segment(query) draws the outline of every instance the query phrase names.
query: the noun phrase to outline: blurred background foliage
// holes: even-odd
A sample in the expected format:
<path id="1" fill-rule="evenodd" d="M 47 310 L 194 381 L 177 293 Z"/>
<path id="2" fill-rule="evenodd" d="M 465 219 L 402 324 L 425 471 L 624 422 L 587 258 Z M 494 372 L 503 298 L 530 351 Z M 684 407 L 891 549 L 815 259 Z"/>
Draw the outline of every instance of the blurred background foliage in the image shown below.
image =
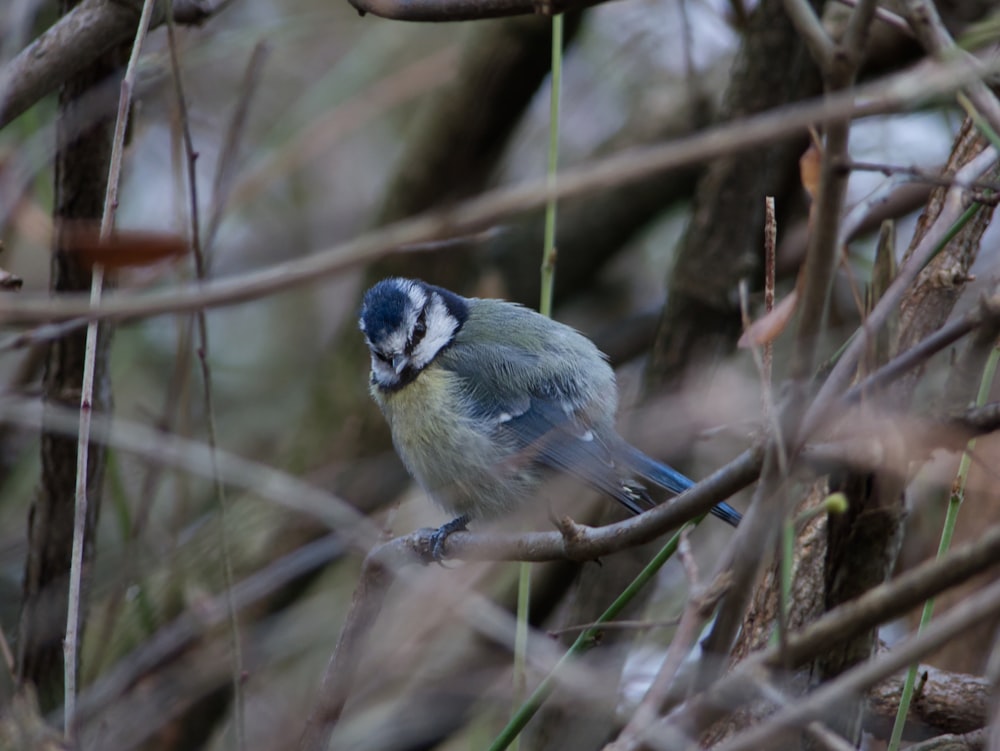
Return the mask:
<path id="1" fill-rule="evenodd" d="M 216 279 L 314 253 L 379 225 L 544 173 L 548 106 L 548 19 L 524 18 L 453 24 L 407 24 L 360 16 L 346 3 L 310 0 L 237 0 L 199 27 L 179 28 L 181 61 L 195 147 L 201 216 L 219 215 L 218 230 L 206 254 Z M 754 309 L 760 309 L 760 220 L 764 193 L 778 195 L 781 289 L 789 289 L 801 258 L 805 205 L 796 165 L 806 141 L 790 140 L 765 181 L 729 173 L 713 188 L 701 165 L 566 201 L 560 208 L 557 316 L 594 337 L 620 368 L 626 432 L 645 448 L 699 478 L 747 445 L 759 415 L 759 385 L 750 357 L 733 346 L 741 324 L 730 273 L 749 278 Z M 392 256 L 339 276 L 207 313 L 220 447 L 304 477 L 374 516 L 390 535 L 445 521 L 420 492 L 411 487 L 367 394 L 367 358 L 354 320 L 365 285 L 391 272 L 419 276 L 459 291 L 537 303 L 541 213 L 532 211 L 445 250 Z M 110 450 L 89 592 L 90 610 L 82 660 L 85 718 L 81 739 L 87 748 L 225 748 L 231 733 L 230 671 L 223 605 L 217 503 L 210 483 Z M 568 16 L 560 164 L 572 166 L 621 149 L 683 135 L 718 119 L 759 109 L 760 92 L 735 90 L 733 65 L 756 18 L 781 4 L 747 5 L 748 22 L 721 0 L 626 0 Z M 351 596 L 360 562 L 319 523 L 242 492 L 232 494 L 229 521 L 236 581 L 257 575 L 267 586 L 242 614 L 249 749 L 294 748 Z M 395 594 L 377 629 L 337 749 L 431 748 L 464 725 L 472 739 L 487 738 L 506 705 L 508 656 L 472 634 L 449 609 L 466 586 L 511 602 L 513 566 L 467 565 L 421 572 L 441 589 L 440 603 Z M 185 160 L 162 28 L 146 40 L 131 123 L 118 214 L 119 227 L 190 232 Z M 190 316 L 164 315 L 117 326 L 110 361 L 114 416 L 203 440 L 207 432 Z M 50 264 L 55 102 L 50 96 L 0 131 L 0 265 L 24 278 L 26 291 L 47 289 Z M 32 432 L 4 427 L 0 442 L 0 623 L 8 639 L 17 634 L 27 515 L 38 485 L 39 441 Z M 952 108 L 933 109 L 858 123 L 850 135 L 853 159 L 935 169 L 946 157 L 961 119 Z M 599 566 L 538 566 L 533 619 L 539 626 L 591 621 L 645 554 L 630 550 Z M 671 633 L 669 628 L 609 637 L 603 668 L 627 700 Z M 212 191 L 247 64 L 258 44 L 264 51 L 223 206 Z M 0 15 L 0 53 L 6 62 L 56 19 L 52 3 L 24 1 L 21 14 Z M 936 495 L 913 494 L 914 530 L 904 560 L 921 561 L 935 545 L 942 475 L 922 474 Z M 38 398 L 42 344 L 0 354 L 0 375 L 8 391 Z M 668 565 L 656 594 L 635 617 L 670 618 L 678 614 L 687 588 L 681 568 Z M 591 523 L 618 513 L 571 485 L 545 491 L 557 511 Z M 678 251 L 700 228 L 726 228 L 744 244 L 703 242 L 708 269 L 686 262 L 684 277 L 671 276 Z M 123 274 L 118 285 L 136 290 L 185 283 L 194 273 L 186 261 Z M 912 42 L 887 34 L 864 71 L 870 76 L 914 60 Z M 565 736 L 556 708 L 531 747 L 585 748 Z M 834 318 L 847 329 L 858 322 L 847 278 L 837 281 Z M 697 555 L 708 564 L 729 532 L 714 524 L 695 533 Z M 187 636 L 146 665 L 136 659 L 168 625 Z M 876 171 L 853 175 L 848 204 L 859 202 L 886 178 Z M 864 281 L 873 253 L 870 237 L 850 248 L 851 272 Z M 803 78 L 768 106 L 819 93 L 802 61 Z M 663 316 L 681 316 L 692 340 L 664 343 Z M 101 694 L 122 664 L 134 670 L 122 691 Z M 991 281 L 997 254 L 983 251 L 974 273 Z M 654 341 L 666 348 L 661 370 L 645 371 Z M 976 19 L 984 8 L 956 6 L 951 21 Z M 12 697 L 13 679 L 0 670 L 0 704 Z M 606 706 L 590 739 L 614 722 L 614 706 Z M 915 219 L 911 213 L 896 230 L 903 250 Z M 675 300 L 700 302 L 663 313 L 668 287 Z M 735 203 L 713 204 L 714 190 L 733 192 Z M 282 580 L 276 561 L 300 566 Z M 544 507 L 529 524 L 548 529 Z M 963 669 L 974 670 L 975 655 L 964 654 Z M 925 386 L 932 393 L 940 378 L 932 371 Z"/>

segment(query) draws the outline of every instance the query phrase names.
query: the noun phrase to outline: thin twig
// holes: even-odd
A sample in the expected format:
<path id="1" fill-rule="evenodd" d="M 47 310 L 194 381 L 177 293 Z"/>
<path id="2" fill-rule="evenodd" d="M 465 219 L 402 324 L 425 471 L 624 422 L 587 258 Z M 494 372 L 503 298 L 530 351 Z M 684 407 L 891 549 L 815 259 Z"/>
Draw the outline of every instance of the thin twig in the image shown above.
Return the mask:
<path id="1" fill-rule="evenodd" d="M 775 201 L 773 196 L 766 196 L 765 201 L 765 227 L 764 234 L 765 268 L 764 300 L 765 304 L 765 314 L 770 314 L 774 308 L 777 235 L 777 223 L 775 209 Z M 769 394 L 772 383 L 773 357 L 773 341 L 769 338 L 763 346 L 763 387 Z M 765 399 L 765 418 L 772 405 L 770 396 Z"/>
<path id="2" fill-rule="evenodd" d="M 838 401 L 843 407 L 857 403 L 863 396 L 884 387 L 905 373 L 924 363 L 933 355 L 987 322 L 995 322 L 1000 314 L 1000 295 L 982 299 L 979 305 L 961 317 L 945 325 L 871 374 L 846 392 Z"/>
<path id="3" fill-rule="evenodd" d="M 855 751 L 855 746 L 820 722 L 814 721 L 804 728 L 820 746 L 830 751 Z M 768 681 L 760 681 L 756 687 L 762 696 L 779 707 L 789 706 L 791 699 Z"/>
<path id="4" fill-rule="evenodd" d="M 913 38 L 913 32 L 908 23 L 900 16 L 881 7 L 876 7 L 874 19 L 894 28 L 909 37 Z M 841 4 L 853 8 L 857 6 L 857 0 L 836 0 Z"/>
<path id="5" fill-rule="evenodd" d="M 707 588 L 700 583 L 697 567 L 690 550 L 687 535 L 690 528 L 686 528 L 682 530 L 679 551 L 688 580 L 689 595 L 677 630 L 672 639 L 666 656 L 648 690 L 631 718 L 616 740 L 606 748 L 616 751 L 629 751 L 638 747 L 644 742 L 647 731 L 656 720 L 663 702 L 685 658 L 693 647 L 700 632 L 700 627 L 710 615 L 729 582 L 729 576 L 720 576 Z"/>
<path id="6" fill-rule="evenodd" d="M 784 7 L 790 19 L 809 49 L 811 54 L 821 70 L 828 70 L 832 63 L 835 50 L 835 46 L 817 14 L 806 0 L 785 0 Z"/>
<path id="7" fill-rule="evenodd" d="M 233 595 L 234 579 L 229 538 L 226 487 L 218 471 L 217 448 L 217 430 L 213 399 L 212 376 L 209 360 L 209 340 L 205 310 L 195 312 L 199 339 L 197 351 L 203 382 L 203 395 L 209 453 L 212 461 L 214 488 L 219 507 L 219 538 L 228 613 L 228 624 L 233 657 L 232 678 L 235 736 L 238 751 L 246 749 L 245 701 L 243 686 L 244 661 L 237 609 Z M 170 6 L 171 0 L 167 0 L 167 27 L 168 45 L 183 138 L 186 153 L 192 253 L 194 258 L 197 278 L 202 284 L 206 278 L 206 260 L 202 249 L 196 169 L 197 153 L 194 147 L 184 90 L 174 23 Z"/>
<path id="8" fill-rule="evenodd" d="M 12 683 L 16 683 L 15 666 L 15 661 L 13 653 L 10 647 L 10 644 L 2 627 L 0 627 L 0 655 L 2 655 L 3 661 Z"/>
<path id="9" fill-rule="evenodd" d="M 920 167 L 858 161 L 847 159 L 838 164 L 839 168 L 849 172 L 858 171 L 878 172 L 887 176 L 902 175 L 913 177 L 916 181 L 942 187 L 951 187 L 955 186 L 987 193 L 1000 193 L 1000 185 L 994 182 L 977 180 L 963 183 L 959 183 L 954 176 L 944 174 L 939 171 L 931 171 Z M 997 200 L 995 195 L 992 200 Z"/>
<path id="10" fill-rule="evenodd" d="M 82 379 L 76 470 L 75 503 L 73 535 L 68 593 L 67 620 L 64 647 L 64 733 L 67 738 L 73 738 L 77 684 L 77 669 L 83 559 L 87 521 L 88 493 L 89 450 L 99 327 L 97 320 L 91 320 L 87 328 Z M 127 124 L 140 51 L 155 7 L 155 0 L 144 1 L 131 53 L 121 85 L 121 90 L 112 146 L 100 234 L 102 241 L 109 238 L 114 224 Z M 92 269 L 91 288 L 91 306 L 99 305 L 103 283 L 103 269 L 99 264 Z"/>
<path id="11" fill-rule="evenodd" d="M 778 735 L 787 730 L 802 727 L 815 720 L 819 720 L 832 708 L 849 696 L 861 695 L 869 688 L 989 618 L 1000 613 L 1000 581 L 995 583 L 959 603 L 929 626 L 923 634 L 911 638 L 887 652 L 842 674 L 839 678 L 826 684 L 803 699 L 778 712 L 759 725 L 748 729 L 716 747 L 720 751 L 748 751 L 770 747 Z"/>
<path id="12" fill-rule="evenodd" d="M 88 66 L 97 58 L 133 36 L 136 30 L 137 16 L 135 9 L 125 2 L 92 2 L 81 2 L 0 69 L 0 128 L 4 127 L 38 101 L 54 91 L 76 72 Z M 218 11 L 203 0 L 178 0 L 173 4 L 178 23 L 198 23 Z M 162 23 L 162 16 L 155 19 L 156 23 Z"/>
<path id="13" fill-rule="evenodd" d="M 890 581 L 873 588 L 853 601 L 842 604 L 800 632 L 790 634 L 786 650 L 773 647 L 751 655 L 704 693 L 692 699 L 685 708 L 676 710 L 671 717 L 685 735 L 696 736 L 737 707 L 748 678 L 770 669 L 795 669 L 840 643 L 853 638 L 887 621 L 902 615 L 926 600 L 988 569 L 1000 558 L 1000 524 L 988 529 L 975 541 L 953 549 L 945 558 L 924 563 Z M 916 657 L 903 661 L 904 666 Z"/>
<path id="14" fill-rule="evenodd" d="M 973 56 L 957 46 L 941 19 L 933 3 L 928 0 L 906 0 L 901 4 L 907 20 L 917 38 L 927 51 L 941 59 L 960 60 L 974 68 L 979 67 L 979 61 Z M 980 114 L 992 128 L 994 132 L 1000 133 L 1000 102 L 981 77 L 972 81 L 965 87 L 969 98 L 973 103 Z"/>
<path id="15" fill-rule="evenodd" d="M 153 293 L 137 294 L 120 292 L 93 310 L 84 296 L 19 295 L 16 301 L 0 296 L 0 322 L 38 322 L 76 317 L 125 318 L 181 312 L 238 303 L 315 282 L 353 266 L 378 259 L 407 244 L 427 242 L 464 232 L 477 231 L 512 214 L 540 206 L 552 196 L 565 198 L 611 187 L 719 156 L 759 146 L 797 133 L 818 122 L 830 122 L 896 111 L 963 85 L 976 74 L 965 66 L 948 62 L 924 66 L 824 98 L 786 106 L 656 146 L 632 149 L 601 161 L 561 172 L 559 185 L 551 190 L 544 179 L 492 191 L 443 211 L 433 212 L 377 229 L 361 237 L 307 257 L 205 284 L 174 287 Z M 990 70 L 1000 70 L 1000 58 L 990 62 Z"/>
<path id="16" fill-rule="evenodd" d="M 802 381 L 812 377 L 820 338 L 826 327 L 829 301 L 840 251 L 838 230 L 846 194 L 847 178 L 834 166 L 848 155 L 849 125 L 845 121 L 829 123 L 826 128 L 818 193 L 814 201 L 811 228 L 801 280 L 798 307 L 799 317 L 790 369 L 791 378 Z M 817 57 L 827 91 L 851 90 L 862 60 L 876 3 L 872 0 L 859 0 L 848 20 L 847 26 L 834 51 Z M 794 419 L 797 428 L 800 420 L 797 414 Z"/>
<path id="17" fill-rule="evenodd" d="M 236 95 L 236 103 L 223 139 L 215 176 L 204 245 L 207 250 L 212 248 L 229 199 L 237 156 L 248 117 L 252 97 L 258 86 L 262 70 L 268 51 L 267 45 L 262 41 L 258 41 L 253 48 Z"/>
<path id="18" fill-rule="evenodd" d="M 224 593 L 217 596 L 203 599 L 170 622 L 161 627 L 82 692 L 79 701 L 79 717 L 82 722 L 100 718 L 102 712 L 123 695 L 140 679 L 170 656 L 178 653 L 224 623 L 229 619 L 229 597 Z M 345 552 L 345 545 L 340 535 L 330 534 L 302 546 L 270 563 L 264 568 L 249 575 L 232 588 L 232 601 L 240 612 L 257 603 L 310 572 L 318 569 Z"/>
<path id="19" fill-rule="evenodd" d="M 953 226 L 966 210 L 963 188 L 953 187 L 946 195 L 942 209 L 935 224 L 928 231 L 900 269 L 896 277 L 867 317 L 866 325 L 872 333 L 877 332 L 898 309 L 900 302 L 913 281 L 948 236 Z M 866 347 L 866 339 L 860 330 L 849 343 L 821 387 L 810 407 L 803 422 L 803 435 L 807 436 L 818 428 L 835 402 L 856 374 L 857 365 Z M 974 180 L 991 168 L 996 161 L 997 154 L 990 146 L 962 168 L 957 176 L 960 181 Z"/>

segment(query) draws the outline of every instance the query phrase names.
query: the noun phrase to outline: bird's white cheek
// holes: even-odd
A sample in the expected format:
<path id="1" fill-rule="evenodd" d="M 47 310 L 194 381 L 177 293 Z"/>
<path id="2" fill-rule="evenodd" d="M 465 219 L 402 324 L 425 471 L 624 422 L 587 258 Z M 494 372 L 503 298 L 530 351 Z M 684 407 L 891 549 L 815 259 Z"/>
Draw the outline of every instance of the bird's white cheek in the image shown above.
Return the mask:
<path id="1" fill-rule="evenodd" d="M 373 356 L 371 359 L 371 370 L 374 382 L 384 386 L 393 385 L 398 379 L 398 377 L 390 365 L 379 360 Z"/>

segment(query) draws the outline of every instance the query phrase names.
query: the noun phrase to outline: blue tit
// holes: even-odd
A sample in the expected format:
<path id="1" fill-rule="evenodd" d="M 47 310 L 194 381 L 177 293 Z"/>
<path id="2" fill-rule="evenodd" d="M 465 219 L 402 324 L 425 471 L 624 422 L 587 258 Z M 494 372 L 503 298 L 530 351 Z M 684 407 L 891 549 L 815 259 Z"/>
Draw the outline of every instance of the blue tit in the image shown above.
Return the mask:
<path id="1" fill-rule="evenodd" d="M 519 305 L 496 299 L 467 298 L 417 280 L 390 278 L 378 283 L 365 293 L 359 324 L 371 353 L 370 392 L 388 421 L 396 450 L 413 477 L 448 512 L 458 517 L 440 529 L 434 547 L 439 559 L 445 537 L 473 520 L 502 516 L 530 498 L 545 467 L 567 472 L 615 499 L 635 514 L 653 505 L 646 482 L 677 494 L 694 484 L 688 478 L 629 445 L 616 431 L 617 389 L 612 368 L 593 342 L 572 328 Z M 725 502 L 713 507 L 712 514 L 736 526 L 741 515 Z"/>

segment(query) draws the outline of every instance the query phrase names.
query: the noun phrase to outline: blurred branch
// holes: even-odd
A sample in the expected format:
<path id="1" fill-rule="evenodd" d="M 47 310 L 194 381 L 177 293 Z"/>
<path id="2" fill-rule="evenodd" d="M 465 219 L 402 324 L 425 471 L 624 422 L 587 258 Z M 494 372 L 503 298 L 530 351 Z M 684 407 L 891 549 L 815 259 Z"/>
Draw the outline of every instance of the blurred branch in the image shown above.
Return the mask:
<path id="1" fill-rule="evenodd" d="M 585 287 L 604 264 L 654 221 L 673 206 L 688 200 L 702 171 L 696 164 L 637 180 L 610 190 L 595 192 L 559 202 L 560 219 L 555 245 L 559 253 L 559 272 L 554 280 L 556 301 Z M 726 56 L 709 69 L 696 73 L 694 79 L 684 81 L 684 92 L 670 90 L 670 105 L 665 112 L 643 100 L 626 113 L 624 126 L 585 159 L 589 162 L 624 150 L 685 137 L 714 121 L 719 108 L 718 93 L 714 82 L 727 72 L 733 60 Z M 534 304 L 540 293 L 537 258 L 522 251 L 526 247 L 542 247 L 545 215 L 540 210 L 516 218 L 490 242 L 482 255 L 484 262 L 499 267 L 506 297 L 524 304 Z M 649 349 L 647 340 L 641 350 Z"/>
<path id="2" fill-rule="evenodd" d="M 805 41 L 814 60 L 821 69 L 829 69 L 836 51 L 834 44 L 819 18 L 816 11 L 806 0 L 784 0 L 783 6 L 800 37 Z"/>
<path id="3" fill-rule="evenodd" d="M 989 727 L 962 734 L 948 734 L 939 736 L 907 747 L 908 751 L 984 751 L 988 746 L 990 728 Z"/>
<path id="4" fill-rule="evenodd" d="M 879 172 L 886 176 L 897 175 L 903 175 L 913 178 L 914 182 L 927 184 L 939 187 L 949 187 L 956 186 L 965 188 L 976 193 L 976 199 L 985 202 L 996 202 L 998 198 L 989 194 L 1000 192 L 1000 185 L 994 181 L 986 180 L 981 180 L 959 185 L 946 171 L 936 170 L 929 170 L 919 167 L 881 163 L 861 162 L 847 158 L 837 166 L 846 172 L 860 171 Z"/>
<path id="5" fill-rule="evenodd" d="M 349 0 L 350 4 L 362 15 L 370 14 L 389 19 L 416 22 L 447 22 L 492 19 L 513 16 L 552 16 L 557 14 L 581 10 L 608 1 L 604 0 Z"/>
<path id="6" fill-rule="evenodd" d="M 380 532 L 370 520 L 340 498 L 290 474 L 221 450 L 217 454 L 218 466 L 214 467 L 203 442 L 166 434 L 143 425 L 94 413 L 91 440 L 159 465 L 184 471 L 209 480 L 214 479 L 216 468 L 222 480 L 232 487 L 240 488 L 296 513 L 304 514 L 346 535 L 356 550 L 365 553 L 380 539 Z M 73 436 L 77 431 L 78 411 L 50 403 L 45 406 L 9 395 L 0 400 L 0 421 L 37 430 L 43 427 L 51 433 Z"/>
<path id="7" fill-rule="evenodd" d="M 457 57 L 454 45 L 448 45 L 391 72 L 328 112 L 313 118 L 296 139 L 276 151 L 256 155 L 257 161 L 244 170 L 228 195 L 228 205 L 247 205 L 272 188 L 275 182 L 286 179 L 297 170 L 301 169 L 332 149 L 349 134 L 365 127 L 395 108 L 422 96 L 449 82 L 456 71 Z"/>
<path id="8" fill-rule="evenodd" d="M 923 365 L 929 357 L 945 348 L 970 332 L 985 326 L 988 330 L 994 328 L 1000 320 L 1000 296 L 983 297 L 977 306 L 961 317 L 943 326 L 891 360 L 885 365 L 849 389 L 839 401 L 846 406 L 859 402 L 864 395 L 877 391 L 907 372 Z"/>
<path id="9" fill-rule="evenodd" d="M 993 316 L 985 321 L 976 331 L 974 336 L 970 338 L 965 348 L 949 370 L 943 401 L 944 406 L 968 404 L 970 396 L 976 392 L 987 362 L 1000 336 L 1000 316 Z M 981 312 L 983 307 L 981 302 L 972 312 Z"/>
<path id="10" fill-rule="evenodd" d="M 1000 525 L 995 525 L 984 532 L 977 541 L 955 548 L 944 558 L 922 564 L 886 583 L 873 588 L 854 600 L 840 605 L 800 632 L 790 634 L 784 651 L 776 646 L 750 655 L 707 690 L 676 709 L 667 721 L 687 737 L 696 737 L 715 722 L 736 709 L 746 698 L 743 692 L 747 680 L 768 670 L 790 670 L 801 666 L 838 643 L 855 637 L 880 624 L 902 615 L 931 597 L 991 568 L 1000 557 Z M 894 658 L 900 666 L 885 675 L 892 674 L 925 654 L 921 649 L 918 654 Z M 996 584 L 988 592 L 997 598 Z"/>
<path id="11" fill-rule="evenodd" d="M 917 210 L 926 204 L 932 189 L 929 184 L 918 182 L 904 182 L 868 198 L 861 204 L 854 205 L 846 214 L 840 233 L 841 240 L 846 244 L 868 233 L 878 230 L 884 219 L 899 218 Z M 785 276 L 797 270 L 803 261 L 808 241 L 808 221 L 804 219 L 783 231 L 778 251 L 778 273 Z"/>
<path id="12" fill-rule="evenodd" d="M 139 682 L 179 653 L 192 647 L 229 620 L 229 595 L 224 593 L 198 602 L 196 608 L 189 609 L 154 633 L 132 652 L 103 674 L 81 694 L 78 704 L 79 722 L 87 726 L 82 732 L 85 738 L 91 735 L 99 737 L 106 731 L 103 713 Z M 243 611 L 278 592 L 295 581 L 321 568 L 346 551 L 340 534 L 331 534 L 303 545 L 236 583 L 231 592 L 232 604 L 238 611 Z"/>
<path id="13" fill-rule="evenodd" d="M 822 152 L 822 160 L 818 191 L 811 209 L 812 226 L 804 264 L 800 278 L 798 308 L 799 316 L 790 368 L 791 377 L 800 380 L 811 378 L 815 364 L 815 353 L 827 321 L 830 293 L 840 252 L 838 232 L 846 192 L 847 178 L 836 166 L 848 154 L 849 124 L 842 121 L 827 124 Z M 848 90 L 854 83 L 864 55 L 876 4 L 875 0 L 860 0 L 852 10 L 841 40 L 832 43 L 833 51 L 818 60 L 827 93 Z"/>
<path id="14" fill-rule="evenodd" d="M 236 103 L 226 129 L 213 182 L 210 209 L 205 232 L 204 246 L 207 266 L 211 267 L 211 253 L 217 233 L 229 204 L 237 168 L 237 160 L 246 128 L 252 99 L 260 87 L 264 64 L 270 52 L 268 45 L 262 40 L 256 43 L 247 62 L 237 95 Z"/>
<path id="15" fill-rule="evenodd" d="M 789 730 L 794 730 L 827 716 L 831 707 L 839 705 L 849 697 L 861 693 L 942 645 L 959 636 L 980 622 L 1000 613 L 1000 582 L 996 582 L 960 603 L 934 621 L 923 634 L 909 639 L 889 652 L 849 670 L 836 679 L 822 686 L 804 698 L 790 705 L 759 725 L 747 729 L 716 748 L 722 751 L 748 751 L 770 747 L 777 737 Z"/>
<path id="16" fill-rule="evenodd" d="M 90 318 L 126 318 L 234 304 L 316 281 L 355 265 L 387 255 L 405 245 L 436 240 L 458 233 L 476 231 L 509 215 L 540 206 L 553 195 L 562 198 L 597 191 L 718 156 L 752 148 L 804 131 L 809 124 L 854 118 L 906 109 L 964 84 L 974 73 L 966 66 L 949 62 L 919 67 L 846 92 L 783 107 L 728 123 L 664 144 L 631 150 L 586 166 L 566 170 L 554 191 L 542 179 L 492 191 L 444 211 L 434 212 L 395 223 L 309 257 L 274 265 L 265 269 L 199 285 L 177 287 L 146 294 L 120 293 L 93 309 L 85 296 L 61 295 L 58 300 L 44 295 L 19 295 L 16 301 L 0 296 L 0 322 L 22 322 L 57 320 L 76 316 Z M 1000 71 L 1000 59 L 992 63 Z"/>
<path id="17" fill-rule="evenodd" d="M 233 596 L 234 578 L 227 518 L 230 513 L 226 486 L 219 475 L 217 467 L 218 434 L 212 369 L 210 363 L 210 348 L 206 311 L 200 310 L 195 313 L 197 335 L 196 352 L 202 378 L 202 397 L 208 450 L 212 466 L 214 493 L 219 513 L 219 552 L 223 570 L 224 592 L 229 618 L 229 645 L 232 655 L 231 682 L 234 732 L 237 751 L 246 751 L 245 695 L 244 688 L 244 654 L 237 609 Z M 167 18 L 168 48 L 182 140 L 186 158 L 187 193 L 189 202 L 190 244 L 197 280 L 203 283 L 208 275 L 200 218 L 196 163 L 199 155 L 194 145 L 179 55 L 175 24 L 172 18 Z M 234 124 L 227 135 L 231 140 L 220 156 L 219 171 L 221 175 L 230 156 L 225 150 L 234 148 L 239 126 Z M 259 45 L 251 58 L 251 64 L 244 79 L 243 94 L 247 97 L 253 81 L 253 61 L 260 49 Z M 198 719 L 205 735 L 214 724 L 212 714 L 203 711 Z M 239 100 L 234 120 L 238 124 L 241 118 Z M 212 232 L 210 218 L 208 233 Z"/>
<path id="18" fill-rule="evenodd" d="M 17 685 L 34 685 L 43 713 L 64 703 L 63 690 L 74 690 L 75 663 L 67 676 L 63 669 L 66 656 L 76 662 L 72 644 L 64 645 L 66 627 L 82 632 L 86 618 L 86 591 L 76 599 L 82 611 L 77 619 L 68 600 L 80 590 L 69 581 L 72 571 L 82 572 L 93 559 L 106 453 L 100 442 L 78 444 L 77 432 L 90 416 L 108 409 L 111 401 L 109 370 L 111 331 L 106 325 L 88 335 L 81 331 L 49 343 L 43 380 L 43 403 L 51 407 L 73 404 L 73 431 L 68 434 L 45 427 L 41 435 L 41 462 L 37 492 L 29 513 L 18 644 Z M 114 118 L 109 112 L 82 127 L 79 119 L 85 94 L 105 78 L 120 76 L 120 52 L 109 45 L 72 71 L 60 89 L 52 214 L 57 226 L 77 220 L 96 222 L 102 217 L 109 176 Z M 60 231 L 53 238 L 50 289 L 54 294 L 91 289 L 92 269 L 70 250 L 67 233 Z M 71 0 L 58 4 L 64 19 L 78 12 Z"/>
<path id="19" fill-rule="evenodd" d="M 779 207 L 786 207 L 785 196 L 798 194 L 799 188 L 792 175 L 807 134 L 801 129 L 773 139 L 765 147 L 736 154 L 730 151 L 716 152 L 698 182 L 690 223 L 676 252 L 676 259 L 666 282 L 667 294 L 645 378 L 647 388 L 654 389 L 675 382 L 700 361 L 731 353 L 741 332 L 741 318 L 735 292 L 742 279 L 758 288 L 764 261 L 759 246 L 764 224 L 763 197 L 774 196 Z M 754 121 L 753 114 L 805 100 L 820 91 L 819 76 L 781 1 L 766 0 L 755 7 L 732 66 L 717 119 Z"/>
<path id="20" fill-rule="evenodd" d="M 319 696 L 307 723 L 298 747 L 303 751 L 319 751 L 328 747 L 330 735 L 339 718 L 352 686 L 356 668 L 362 656 L 367 636 L 374 626 L 397 571 L 413 561 L 409 547 L 389 542 L 376 548 L 365 558 L 348 613 L 333 654 L 325 672 Z"/>
<path id="21" fill-rule="evenodd" d="M 899 333 L 895 345 L 896 351 L 905 351 L 941 328 L 949 318 L 970 277 L 972 267 L 979 253 L 982 239 L 994 216 L 995 204 L 982 204 L 919 273 L 899 308 Z M 957 136 L 945 170 L 946 174 L 962 175 L 967 165 L 977 160 L 986 149 L 987 141 L 978 131 L 970 118 L 966 118 Z M 904 256 L 904 260 L 909 258 L 944 208 L 949 195 L 943 188 L 938 188 L 933 193 L 926 209 L 920 219 L 913 239 Z M 907 404 L 921 370 L 917 370 L 894 388 L 894 398 L 901 404 Z M 996 178 L 999 168 L 995 163 L 982 175 L 987 179 Z M 974 197 L 971 191 L 962 194 L 963 202 L 973 205 Z M 975 392 L 974 388 L 960 398 L 966 399 Z"/>
<path id="22" fill-rule="evenodd" d="M 896 278 L 867 318 L 864 329 L 860 329 L 848 344 L 810 406 L 803 423 L 803 434 L 807 436 L 819 426 L 853 377 L 866 346 L 865 332 L 876 332 L 892 314 L 897 311 L 911 284 L 928 262 L 949 238 L 955 225 L 967 209 L 962 188 L 954 187 L 947 192 L 941 212 L 936 221 L 923 237 L 900 268 Z M 959 171 L 960 180 L 975 179 L 993 167 L 996 161 L 996 152 L 988 147 Z"/>
<path id="23" fill-rule="evenodd" d="M 919 691 L 911 707 L 904 737 L 908 740 L 922 740 L 944 733 L 969 733 L 985 726 L 989 717 L 989 708 L 992 702 L 990 682 L 983 677 L 944 671 L 923 664 L 919 669 L 920 676 Z M 878 737 L 888 737 L 895 719 L 904 679 L 900 677 L 893 677 L 873 687 L 868 693 L 864 723 L 866 731 Z"/>
<path id="24" fill-rule="evenodd" d="M 642 746 L 644 735 L 657 718 L 663 700 L 674 681 L 677 673 L 701 632 L 705 621 L 712 616 L 719 599 L 731 582 L 731 576 L 725 571 L 707 585 L 701 583 L 690 549 L 687 534 L 690 528 L 684 528 L 681 533 L 679 552 L 687 575 L 689 594 L 676 631 L 671 639 L 667 653 L 653 681 L 629 720 L 616 739 L 605 748 L 617 751 L 631 751 Z"/>
<path id="25" fill-rule="evenodd" d="M 42 98 L 55 91 L 72 76 L 110 50 L 134 37 L 142 3 L 135 0 L 84 0 L 0 69 L 0 129 L 5 126 Z M 215 13 L 224 3 L 216 5 L 207 0 L 173 0 L 174 19 L 181 24 L 199 24 Z M 158 4 L 158 13 L 153 17 L 151 28 L 164 22 L 162 6 Z"/>
<path id="26" fill-rule="evenodd" d="M 550 21 L 540 18 L 517 18 L 475 25 L 463 41 L 459 58 L 453 62 L 453 76 L 430 95 L 406 130 L 406 140 L 374 221 L 375 225 L 383 225 L 481 191 L 496 165 L 516 126 L 549 72 L 550 62 L 549 47 Z M 581 14 L 574 14 L 567 19 L 567 38 L 571 44 L 580 26 Z M 419 3 L 405 0 L 401 4 L 408 9 Z"/>
<path id="27" fill-rule="evenodd" d="M 919 418 L 892 411 L 857 410 L 844 412 L 831 431 L 834 436 L 830 442 L 806 444 L 800 453 L 801 461 L 819 474 L 847 470 L 856 473 L 880 473 L 904 480 L 910 476 L 913 463 L 926 460 L 934 450 L 962 451 L 971 439 L 1000 430 L 1000 401 L 973 407 L 961 411 Z M 871 524 L 872 520 L 866 517 L 865 524 Z"/>
<path id="28" fill-rule="evenodd" d="M 957 46 L 946 28 L 933 4 L 927 0 L 905 0 L 901 5 L 901 9 L 915 35 L 928 52 L 941 59 L 961 59 L 973 66 L 979 65 L 977 59 Z M 980 78 L 969 83 L 966 89 L 969 98 L 981 115 L 996 133 L 1000 133 L 1000 101 Z"/>

